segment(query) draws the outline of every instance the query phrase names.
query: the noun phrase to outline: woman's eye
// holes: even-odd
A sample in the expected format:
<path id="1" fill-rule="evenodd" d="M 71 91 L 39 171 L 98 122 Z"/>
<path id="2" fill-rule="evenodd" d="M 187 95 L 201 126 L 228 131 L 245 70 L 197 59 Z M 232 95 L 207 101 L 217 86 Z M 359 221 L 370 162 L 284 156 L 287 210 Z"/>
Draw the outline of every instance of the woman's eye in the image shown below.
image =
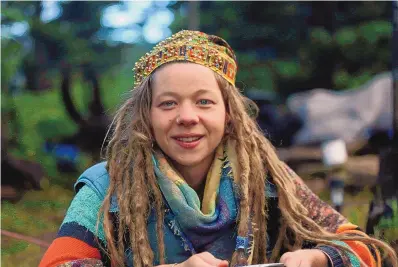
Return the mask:
<path id="1" fill-rule="evenodd" d="M 206 99 L 202 99 L 198 101 L 198 104 L 203 105 L 208 105 L 214 103 L 210 100 Z"/>
<path id="2" fill-rule="evenodd" d="M 176 104 L 175 101 L 164 101 L 166 102 L 162 102 L 160 106 L 168 108 L 172 107 Z"/>

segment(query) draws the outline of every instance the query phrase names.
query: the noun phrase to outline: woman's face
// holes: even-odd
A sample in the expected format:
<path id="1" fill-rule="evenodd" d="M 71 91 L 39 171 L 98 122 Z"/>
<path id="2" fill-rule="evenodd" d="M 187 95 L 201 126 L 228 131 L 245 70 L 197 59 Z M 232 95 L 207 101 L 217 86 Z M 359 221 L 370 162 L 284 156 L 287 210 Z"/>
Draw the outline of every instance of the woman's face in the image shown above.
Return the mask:
<path id="1" fill-rule="evenodd" d="M 167 64 L 155 72 L 153 82 L 151 85 L 152 91 L 151 121 L 154 136 L 159 147 L 178 165 L 182 167 L 193 167 L 212 162 L 215 150 L 221 141 L 224 134 L 226 119 L 226 110 L 224 101 L 213 71 L 208 68 L 198 64 L 185 63 L 175 63 Z"/>

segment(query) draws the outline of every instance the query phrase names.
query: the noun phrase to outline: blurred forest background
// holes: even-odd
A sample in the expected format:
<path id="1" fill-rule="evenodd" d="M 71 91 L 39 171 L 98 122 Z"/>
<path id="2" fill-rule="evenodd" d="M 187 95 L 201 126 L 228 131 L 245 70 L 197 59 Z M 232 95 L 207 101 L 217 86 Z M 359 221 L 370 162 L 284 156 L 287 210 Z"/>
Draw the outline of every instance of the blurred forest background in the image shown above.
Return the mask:
<path id="1" fill-rule="evenodd" d="M 377 74 L 391 70 L 391 3 L 379 1 L 297 2 L 230 2 L 124 1 L 39 1 L 33 2 L 1 1 L 1 100 L 2 206 L 1 229 L 28 236 L 32 239 L 24 240 L 2 236 L 1 262 L 3 266 L 30 266 L 37 265 L 47 245 L 54 237 L 73 195 L 73 183 L 84 169 L 100 160 L 100 148 L 113 113 L 132 87 L 134 62 L 160 40 L 182 29 L 196 29 L 224 37 L 236 51 L 239 65 L 237 86 L 243 90 L 256 89 L 272 97 L 274 102 L 283 103 L 290 94 L 317 88 L 341 90 L 360 86 Z M 354 222 L 364 226 L 365 217 L 357 208 L 344 212 Z M 369 197 L 365 191 L 360 197 Z"/>

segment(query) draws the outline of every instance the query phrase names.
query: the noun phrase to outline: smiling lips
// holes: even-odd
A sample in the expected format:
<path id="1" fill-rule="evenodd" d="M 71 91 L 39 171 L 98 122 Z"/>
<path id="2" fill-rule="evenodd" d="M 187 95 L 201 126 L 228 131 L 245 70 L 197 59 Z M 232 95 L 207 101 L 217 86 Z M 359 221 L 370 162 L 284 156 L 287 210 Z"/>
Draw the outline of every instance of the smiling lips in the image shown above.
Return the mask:
<path id="1" fill-rule="evenodd" d="M 183 148 L 188 149 L 192 149 L 196 147 L 200 142 L 203 136 L 204 135 L 181 135 L 177 136 L 174 136 L 172 137 L 176 142 L 179 145 Z"/>

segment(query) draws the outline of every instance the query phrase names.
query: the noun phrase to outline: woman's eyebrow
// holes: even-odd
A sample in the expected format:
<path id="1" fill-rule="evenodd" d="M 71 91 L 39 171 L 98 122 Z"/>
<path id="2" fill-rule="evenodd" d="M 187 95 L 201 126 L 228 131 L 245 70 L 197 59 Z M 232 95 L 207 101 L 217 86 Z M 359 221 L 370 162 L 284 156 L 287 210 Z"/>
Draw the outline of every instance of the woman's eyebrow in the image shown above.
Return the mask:
<path id="1" fill-rule="evenodd" d="M 200 89 L 193 93 L 194 96 L 198 96 L 199 95 L 208 93 L 210 94 L 214 94 L 214 91 L 213 90 L 205 89 Z"/>
<path id="2" fill-rule="evenodd" d="M 156 98 L 165 96 L 178 97 L 179 95 L 179 94 L 173 91 L 164 91 L 166 92 L 162 92 L 158 95 L 156 95 Z"/>
<path id="3" fill-rule="evenodd" d="M 181 95 L 174 91 L 166 91 L 162 92 L 158 95 L 155 96 L 155 98 L 157 98 L 167 96 L 176 97 L 176 98 L 180 96 Z M 205 89 L 200 89 L 196 91 L 191 95 L 195 97 L 196 96 L 204 94 L 214 94 L 213 90 Z"/>

